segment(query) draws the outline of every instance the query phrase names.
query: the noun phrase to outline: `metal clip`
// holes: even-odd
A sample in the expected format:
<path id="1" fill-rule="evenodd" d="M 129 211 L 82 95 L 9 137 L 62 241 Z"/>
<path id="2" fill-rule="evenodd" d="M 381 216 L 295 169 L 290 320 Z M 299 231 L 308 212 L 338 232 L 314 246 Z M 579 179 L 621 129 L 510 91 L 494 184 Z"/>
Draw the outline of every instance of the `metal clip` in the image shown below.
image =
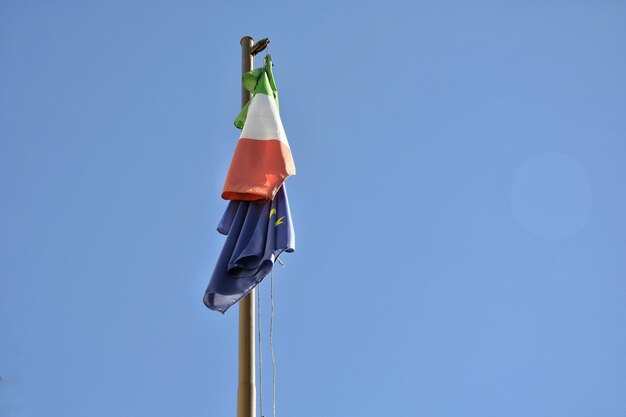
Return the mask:
<path id="1" fill-rule="evenodd" d="M 260 52 L 264 50 L 269 44 L 270 43 L 270 39 L 268 38 L 264 38 L 255 43 L 252 47 L 250 51 L 251 55 L 255 56 Z"/>

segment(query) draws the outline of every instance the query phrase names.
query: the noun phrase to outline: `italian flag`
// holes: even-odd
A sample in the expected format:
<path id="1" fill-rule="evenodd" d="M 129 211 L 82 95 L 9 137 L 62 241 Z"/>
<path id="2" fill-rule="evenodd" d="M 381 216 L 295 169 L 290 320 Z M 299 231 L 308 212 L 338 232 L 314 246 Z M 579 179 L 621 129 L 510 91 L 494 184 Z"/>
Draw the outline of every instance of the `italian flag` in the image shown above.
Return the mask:
<path id="1" fill-rule="evenodd" d="M 243 75 L 244 87 L 255 94 L 234 122 L 237 127 L 243 128 L 236 147 L 226 179 L 221 198 L 228 200 L 239 200 L 260 202 L 272 200 L 286 178 L 296 173 L 294 162 L 286 135 L 280 118 L 276 88 L 272 72 L 272 64 L 270 56 L 265 58 L 265 66 Z"/>

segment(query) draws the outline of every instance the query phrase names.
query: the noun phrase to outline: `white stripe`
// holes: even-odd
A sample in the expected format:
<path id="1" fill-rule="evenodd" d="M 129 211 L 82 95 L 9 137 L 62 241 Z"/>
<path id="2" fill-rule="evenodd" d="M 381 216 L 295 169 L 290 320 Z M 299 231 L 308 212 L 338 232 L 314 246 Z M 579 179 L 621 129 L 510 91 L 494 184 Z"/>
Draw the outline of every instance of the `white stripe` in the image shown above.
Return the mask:
<path id="1" fill-rule="evenodd" d="M 262 93 L 258 93 L 253 97 L 248 109 L 247 116 L 240 138 L 263 140 L 277 139 L 285 144 L 289 146 L 276 103 L 274 98 Z"/>

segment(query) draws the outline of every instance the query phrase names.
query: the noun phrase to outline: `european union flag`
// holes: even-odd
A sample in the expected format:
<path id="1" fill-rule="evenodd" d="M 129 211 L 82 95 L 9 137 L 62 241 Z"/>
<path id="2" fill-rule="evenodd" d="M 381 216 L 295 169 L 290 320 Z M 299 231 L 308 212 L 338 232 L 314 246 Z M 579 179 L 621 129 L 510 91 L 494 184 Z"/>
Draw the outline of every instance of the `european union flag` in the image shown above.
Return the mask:
<path id="1" fill-rule="evenodd" d="M 271 270 L 276 260 L 282 252 L 293 252 L 295 248 L 295 237 L 285 185 L 283 184 L 272 200 L 262 203 L 243 201 L 230 201 L 217 230 L 221 233 L 227 235 L 226 241 L 219 258 L 204 296 L 204 304 L 209 308 L 223 313 L 231 306 L 253 289 Z"/>

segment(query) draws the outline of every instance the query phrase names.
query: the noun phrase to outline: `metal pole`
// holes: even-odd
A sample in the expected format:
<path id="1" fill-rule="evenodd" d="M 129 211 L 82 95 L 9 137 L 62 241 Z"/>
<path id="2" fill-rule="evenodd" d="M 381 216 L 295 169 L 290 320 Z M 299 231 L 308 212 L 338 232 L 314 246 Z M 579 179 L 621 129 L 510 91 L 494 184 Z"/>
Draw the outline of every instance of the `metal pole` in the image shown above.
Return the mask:
<path id="1" fill-rule="evenodd" d="M 238 384 L 237 417 L 256 417 L 256 412 L 255 361 L 255 341 L 254 337 L 255 331 L 255 319 L 254 315 L 255 305 L 255 291 L 254 289 L 240 301 L 239 308 L 239 347 L 238 370 Z M 242 49 L 242 74 L 253 70 L 254 61 L 254 57 L 251 51 L 255 41 L 249 36 L 244 36 L 240 42 Z M 251 93 L 245 89 L 242 84 L 242 107 L 244 107 L 251 97 Z"/>

